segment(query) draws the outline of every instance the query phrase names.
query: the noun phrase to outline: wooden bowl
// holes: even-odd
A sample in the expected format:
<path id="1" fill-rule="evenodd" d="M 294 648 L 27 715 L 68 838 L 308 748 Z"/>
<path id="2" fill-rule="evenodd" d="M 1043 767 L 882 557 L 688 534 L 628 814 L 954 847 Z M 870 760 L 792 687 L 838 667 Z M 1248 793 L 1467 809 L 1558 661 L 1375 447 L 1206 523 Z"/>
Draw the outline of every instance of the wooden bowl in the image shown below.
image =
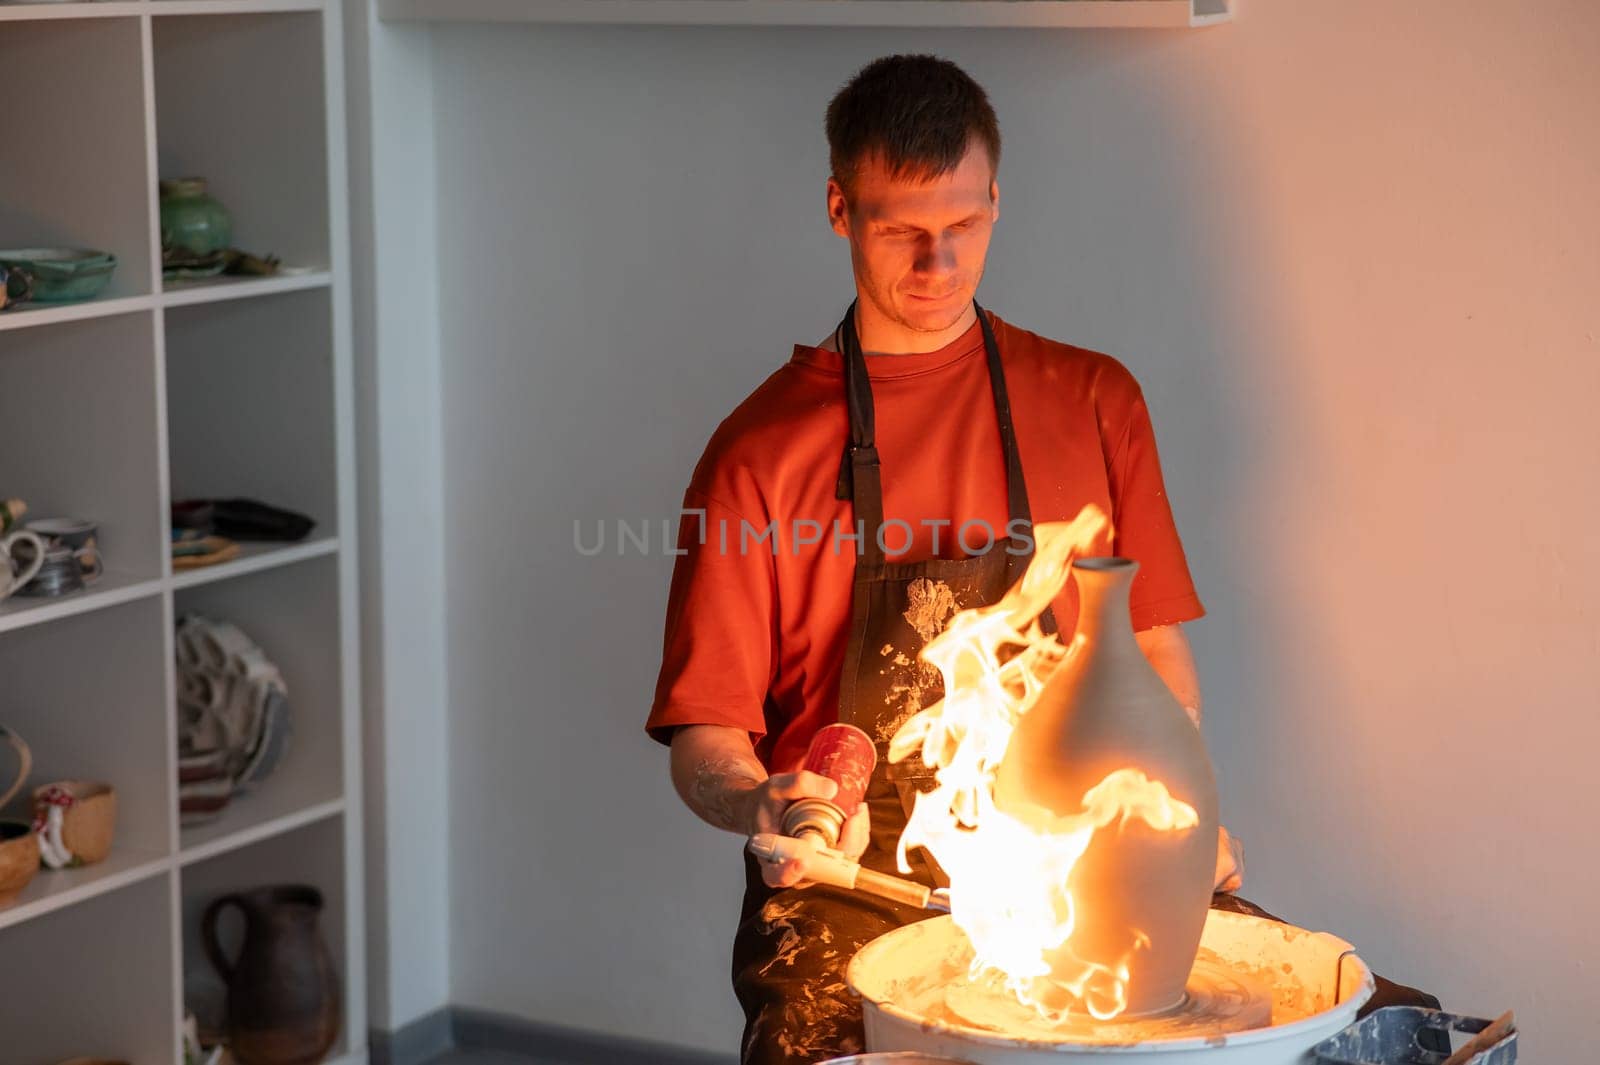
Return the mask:
<path id="1" fill-rule="evenodd" d="M 0 821 L 0 907 L 12 903 L 38 872 L 40 861 L 38 838 L 28 822 L 17 821 Z"/>
<path id="2" fill-rule="evenodd" d="M 43 809 L 43 795 L 51 788 L 62 788 L 74 799 L 64 812 L 62 826 L 62 843 L 71 853 L 75 864 L 90 864 L 103 860 L 110 852 L 116 823 L 117 799 L 114 789 L 109 784 L 87 781 L 61 781 L 34 789 L 35 814 Z"/>

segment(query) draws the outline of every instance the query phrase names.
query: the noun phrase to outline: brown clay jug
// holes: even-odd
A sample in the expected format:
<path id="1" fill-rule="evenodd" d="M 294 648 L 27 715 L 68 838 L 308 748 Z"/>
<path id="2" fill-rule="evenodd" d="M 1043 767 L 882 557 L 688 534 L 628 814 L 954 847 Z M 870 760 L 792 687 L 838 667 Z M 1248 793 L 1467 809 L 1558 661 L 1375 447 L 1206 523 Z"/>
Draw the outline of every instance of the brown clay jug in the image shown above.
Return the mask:
<path id="1" fill-rule="evenodd" d="M 1126 1017 L 1158 1013 L 1180 1005 L 1198 947 L 1214 884 L 1218 816 L 1215 777 L 1201 734 L 1139 649 L 1132 628 L 1128 594 L 1138 563 L 1123 557 L 1076 559 L 1071 570 L 1079 591 L 1078 648 L 1048 679 L 1037 701 L 1020 717 L 995 776 L 995 805 L 1015 817 L 1046 827 L 1052 817 L 1081 815 L 1085 793 L 1118 769 L 1136 768 L 1194 809 L 1199 824 L 1164 832 L 1135 816 L 1098 830 L 1067 881 L 1076 907 L 1076 929 L 1067 946 L 1077 958 L 1110 959 L 1123 957 L 1141 932 L 1146 941 L 1128 957 Z"/>
<path id="2" fill-rule="evenodd" d="M 304 885 L 278 885 L 220 897 L 211 902 L 203 915 L 202 930 L 206 953 L 227 988 L 226 1042 L 238 1065 L 314 1065 L 322 1060 L 337 1038 L 340 1025 L 339 981 L 317 923 L 324 899 L 316 888 Z M 226 907 L 235 906 L 245 918 L 244 938 L 237 960 L 230 963 L 217 939 L 217 921 Z"/>

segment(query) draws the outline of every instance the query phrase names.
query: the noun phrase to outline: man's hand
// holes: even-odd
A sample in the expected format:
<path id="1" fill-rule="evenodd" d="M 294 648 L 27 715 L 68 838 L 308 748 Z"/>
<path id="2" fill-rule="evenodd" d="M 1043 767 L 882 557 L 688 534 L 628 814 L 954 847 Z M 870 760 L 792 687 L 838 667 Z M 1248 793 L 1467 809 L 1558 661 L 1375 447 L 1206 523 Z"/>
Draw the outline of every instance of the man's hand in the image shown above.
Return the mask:
<path id="1" fill-rule="evenodd" d="M 867 804 L 863 801 L 845 820 L 836 849 L 852 860 L 858 860 L 865 849 L 869 839 L 869 816 Z M 763 862 L 761 866 L 764 883 L 771 887 L 809 887 L 813 881 L 806 876 L 811 859 L 802 857 L 778 863 Z M 813 774 L 803 772 L 799 774 L 781 774 L 770 779 L 776 780 L 781 777 L 808 778 L 831 786 L 835 782 Z M 820 798 L 831 798 L 831 795 L 816 794 Z M 762 831 L 778 831 L 777 826 Z"/>
<path id="2" fill-rule="evenodd" d="M 1236 837 L 1232 837 L 1223 826 L 1218 825 L 1217 861 L 1214 884 L 1214 892 L 1235 892 L 1241 887 L 1244 868 L 1243 859 L 1243 843 Z"/>
<path id="3" fill-rule="evenodd" d="M 794 800 L 811 797 L 831 800 L 838 787 L 832 780 L 806 771 L 768 776 L 754 753 L 748 732 L 741 729 L 715 725 L 692 725 L 676 730 L 671 745 L 671 774 L 675 788 L 686 804 L 708 824 L 745 836 L 780 831 L 783 812 Z M 864 851 L 868 840 L 868 821 L 865 803 L 847 816 L 838 849 L 854 860 Z M 806 886 L 804 858 L 771 865 L 763 864 L 763 879 L 773 887 Z"/>

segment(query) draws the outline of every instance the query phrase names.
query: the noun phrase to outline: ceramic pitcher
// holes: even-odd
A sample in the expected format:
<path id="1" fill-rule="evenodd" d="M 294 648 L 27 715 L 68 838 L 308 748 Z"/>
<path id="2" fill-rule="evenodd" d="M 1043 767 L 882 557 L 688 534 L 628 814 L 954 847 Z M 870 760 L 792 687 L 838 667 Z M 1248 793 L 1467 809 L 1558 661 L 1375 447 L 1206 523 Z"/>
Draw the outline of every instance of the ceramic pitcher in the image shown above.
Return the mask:
<path id="1" fill-rule="evenodd" d="M 305 885 L 277 885 L 217 898 L 206 908 L 201 925 L 207 956 L 227 987 L 226 1039 L 238 1065 L 313 1065 L 320 1063 L 337 1038 L 340 1025 L 339 979 L 317 925 L 324 900 L 316 888 Z M 230 906 L 238 908 L 245 920 L 244 940 L 236 960 L 228 960 L 217 938 L 217 922 L 223 911 Z"/>

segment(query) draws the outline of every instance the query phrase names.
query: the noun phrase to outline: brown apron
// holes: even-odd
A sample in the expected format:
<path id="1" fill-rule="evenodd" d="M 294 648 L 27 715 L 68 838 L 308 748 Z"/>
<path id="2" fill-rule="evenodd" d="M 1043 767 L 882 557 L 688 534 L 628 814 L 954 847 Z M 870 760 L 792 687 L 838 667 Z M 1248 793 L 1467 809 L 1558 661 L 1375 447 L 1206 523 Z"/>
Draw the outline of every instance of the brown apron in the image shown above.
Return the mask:
<path id="1" fill-rule="evenodd" d="M 890 767 L 886 755 L 890 737 L 911 715 L 943 697 L 939 671 L 918 659 L 923 646 L 958 611 L 995 603 L 1022 574 L 1031 558 L 1032 539 L 1006 539 L 1006 533 L 1029 529 L 1031 517 L 997 343 L 986 313 L 973 301 L 983 335 L 1007 478 L 1008 524 L 986 553 L 969 558 L 908 563 L 888 563 L 878 541 L 883 507 L 872 394 L 865 360 L 856 334 L 854 301 L 839 327 L 851 437 L 840 471 L 839 498 L 850 498 L 860 537 L 853 584 L 851 627 L 840 678 L 840 720 L 862 727 L 874 739 L 880 757 L 867 791 L 872 839 L 861 860 L 865 867 L 897 875 L 895 851 L 916 791 L 932 786 L 932 774 L 916 759 Z M 931 915 L 921 910 L 820 885 L 799 889 L 772 889 L 763 884 L 757 860 L 746 855 L 746 893 L 733 953 L 734 987 L 747 1017 L 740 1060 L 746 1065 L 818 1061 L 864 1049 L 860 1004 L 844 983 L 844 969 L 859 947 L 889 930 Z M 912 851 L 913 878 L 930 886 L 942 886 L 945 878 L 923 851 Z M 1047 610 L 1041 621 L 1048 631 L 1056 631 L 1053 615 Z"/>

